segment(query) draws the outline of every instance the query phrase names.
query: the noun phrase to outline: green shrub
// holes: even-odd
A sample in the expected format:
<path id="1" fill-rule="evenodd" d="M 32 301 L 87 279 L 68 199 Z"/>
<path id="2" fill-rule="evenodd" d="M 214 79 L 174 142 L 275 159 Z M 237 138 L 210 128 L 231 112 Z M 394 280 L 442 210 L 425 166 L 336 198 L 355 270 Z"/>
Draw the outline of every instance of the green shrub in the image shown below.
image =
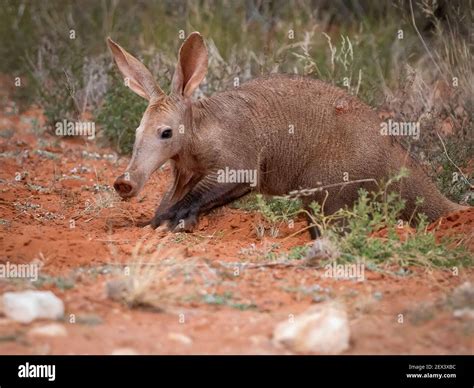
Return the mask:
<path id="1" fill-rule="evenodd" d="M 130 153 L 133 148 L 133 144 L 135 136 L 135 130 L 139 124 L 147 105 L 147 101 L 136 95 L 117 77 L 113 77 L 110 87 L 105 96 L 103 104 L 99 109 L 96 116 L 98 124 L 102 127 L 104 136 L 115 146 L 119 153 Z"/>
<path id="2" fill-rule="evenodd" d="M 462 247 L 448 247 L 450 241 L 444 241 L 438 244 L 433 233 L 427 231 L 428 222 L 426 217 L 422 214 L 415 215 L 417 227 L 412 234 L 407 234 L 406 239 L 399 239 L 396 229 L 405 226 L 400 216 L 405 204 L 398 194 L 389 190 L 390 185 L 406 176 L 407 172 L 402 170 L 400 174 L 391 179 L 377 192 L 369 193 L 363 189 L 359 189 L 359 197 L 352 207 L 346 207 L 329 216 L 322 215 L 320 205 L 316 203 L 311 203 L 313 222 L 325 236 L 331 240 L 338 249 L 340 253 L 338 260 L 342 262 L 368 261 L 376 265 L 385 266 L 395 265 L 404 268 L 411 265 L 418 266 L 449 268 L 455 266 L 473 265 L 469 253 Z M 385 228 L 387 229 L 387 238 L 382 239 L 372 234 Z"/>
<path id="3" fill-rule="evenodd" d="M 262 238 L 268 228 L 271 237 L 278 237 L 280 228 L 283 224 L 287 224 L 297 216 L 301 208 L 301 204 L 299 200 L 280 198 L 277 197 L 267 200 L 260 194 L 256 194 L 254 198 L 256 202 L 255 204 L 256 210 L 263 216 L 263 222 L 256 225 L 256 233 L 258 238 Z"/>

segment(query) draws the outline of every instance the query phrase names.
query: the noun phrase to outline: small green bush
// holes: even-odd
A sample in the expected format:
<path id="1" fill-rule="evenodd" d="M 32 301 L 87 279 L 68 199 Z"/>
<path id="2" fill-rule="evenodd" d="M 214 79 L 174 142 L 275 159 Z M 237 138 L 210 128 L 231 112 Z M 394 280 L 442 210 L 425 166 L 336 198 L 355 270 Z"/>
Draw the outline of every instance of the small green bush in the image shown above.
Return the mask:
<path id="1" fill-rule="evenodd" d="M 135 130 L 139 124 L 147 105 L 147 101 L 136 95 L 117 77 L 113 77 L 110 87 L 105 96 L 103 105 L 99 109 L 96 116 L 98 124 L 102 127 L 104 135 L 120 153 L 126 154 L 132 152 L 135 135 Z"/>
<path id="2" fill-rule="evenodd" d="M 299 200 L 280 198 L 276 197 L 269 200 L 266 200 L 261 194 L 257 194 L 255 197 L 256 204 L 255 204 L 257 211 L 261 213 L 266 221 L 267 221 L 271 224 L 274 224 L 288 222 L 296 216 L 301 208 L 301 203 Z"/>
<path id="3" fill-rule="evenodd" d="M 448 247 L 450 241 L 436 242 L 435 235 L 427 230 L 428 223 L 425 215 L 419 214 L 414 219 L 417 225 L 414 233 L 407 235 L 406 241 L 401 241 L 395 230 L 405 225 L 400 216 L 405 204 L 397 192 L 389 192 L 389 188 L 392 183 L 398 181 L 408 174 L 405 169 L 400 174 L 391 179 L 377 192 L 368 193 L 365 189 L 360 189 L 358 200 L 350 207 L 344 208 L 329 216 L 324 215 L 319 204 L 311 203 L 313 222 L 325 236 L 333 242 L 340 252 L 339 261 L 344 262 L 353 262 L 363 260 L 379 266 L 396 265 L 404 268 L 412 265 L 417 266 L 448 268 L 473 264 L 468 252 L 462 247 Z M 387 228 L 387 239 L 382 239 L 371 235 L 384 228 Z M 423 199 L 419 199 L 419 205 Z"/>

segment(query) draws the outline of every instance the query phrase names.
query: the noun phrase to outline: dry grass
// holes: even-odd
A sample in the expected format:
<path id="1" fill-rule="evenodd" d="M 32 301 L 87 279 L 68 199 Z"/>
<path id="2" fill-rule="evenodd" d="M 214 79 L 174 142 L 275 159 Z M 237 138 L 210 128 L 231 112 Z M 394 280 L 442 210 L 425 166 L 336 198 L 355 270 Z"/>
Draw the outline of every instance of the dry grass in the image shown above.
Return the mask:
<path id="1" fill-rule="evenodd" d="M 203 296 L 215 294 L 222 281 L 223 270 L 203 258 L 191 257 L 186 257 L 185 251 L 181 248 L 165 248 L 152 243 L 144 243 L 140 241 L 134 247 L 129 260 L 126 264 L 121 264 L 115 272 L 116 278 L 107 284 L 107 293 L 110 298 L 121 301 L 132 308 L 137 307 L 150 308 L 157 311 L 169 308 L 174 305 L 186 303 L 186 301 L 199 299 Z"/>

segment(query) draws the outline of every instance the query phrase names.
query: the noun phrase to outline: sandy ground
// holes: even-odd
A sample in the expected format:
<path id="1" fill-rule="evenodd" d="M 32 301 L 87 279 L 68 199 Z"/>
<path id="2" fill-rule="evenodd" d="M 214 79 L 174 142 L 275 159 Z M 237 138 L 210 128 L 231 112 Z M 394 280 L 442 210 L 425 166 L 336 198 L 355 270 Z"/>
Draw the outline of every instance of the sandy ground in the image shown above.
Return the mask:
<path id="1" fill-rule="evenodd" d="M 430 271 L 417 267 L 406 277 L 365 270 L 365 281 L 339 280 L 323 277 L 323 269 L 300 266 L 268 266 L 241 268 L 237 264 L 269 262 L 261 256 L 272 249 L 276 254 L 310 242 L 307 233 L 285 238 L 306 225 L 301 219 L 292 230 L 283 227 L 278 238 L 257 239 L 255 229 L 258 222 L 258 214 L 228 207 L 222 208 L 203 218 L 194 234 L 178 234 L 134 226 L 134 221 L 150 217 L 169 182 L 170 172 L 167 167 L 155 174 L 139 197 L 128 202 L 119 201 L 111 189 L 114 177 L 122 173 L 128 162 L 127 157 L 117 158 L 114 152 L 81 139 L 64 140 L 50 135 L 36 136 L 35 131 L 42 123 L 41 112 L 35 108 L 18 116 L 9 106 L 0 118 L 0 263 L 36 263 L 41 265 L 42 284 L 36 288 L 52 291 L 65 302 L 66 318 L 61 324 L 66 330 L 66 336 L 32 336 L 32 329 L 48 323 L 40 320 L 26 326 L 0 316 L 0 354 L 107 354 L 114 353 L 165 354 L 285 354 L 289 351 L 272 344 L 272 332 L 277 324 L 324 300 L 337 300 L 347 308 L 351 332 L 350 354 L 467 354 L 473 351 L 473 321 L 455 318 L 445 299 L 456 287 L 472 278 L 473 269 L 462 269 L 457 277 L 450 271 Z M 128 306 L 107 297 L 106 284 L 117 277 L 122 264 L 135 262 L 153 261 L 160 282 L 153 286 L 154 309 Z M 472 233 L 474 213 L 468 212 L 443 221 L 441 229 L 449 232 L 456 228 L 466 233 Z M 0 293 L 33 287 L 26 282 L 0 279 Z M 147 254 L 159 247 L 159 254 Z M 403 314 L 403 324 L 398 318 Z"/>

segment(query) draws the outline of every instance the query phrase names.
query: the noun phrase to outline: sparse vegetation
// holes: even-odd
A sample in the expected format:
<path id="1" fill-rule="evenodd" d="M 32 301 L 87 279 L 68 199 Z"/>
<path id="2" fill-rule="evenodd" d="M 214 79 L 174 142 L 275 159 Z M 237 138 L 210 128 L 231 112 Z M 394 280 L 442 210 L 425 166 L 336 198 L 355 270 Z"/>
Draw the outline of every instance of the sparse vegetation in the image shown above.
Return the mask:
<path id="1" fill-rule="evenodd" d="M 118 266 L 113 272 L 115 279 L 107 284 L 107 291 L 109 298 L 122 302 L 131 308 L 145 308 L 160 311 L 175 303 L 183 303 L 190 300 L 201 300 L 206 303 L 221 304 L 225 302 L 237 308 L 246 308 L 228 300 L 224 294 L 212 300 L 200 296 L 205 295 L 214 295 L 217 286 L 223 282 L 225 273 L 217 270 L 205 260 L 197 258 L 184 258 L 181 249 L 170 249 L 166 250 L 161 246 L 148 243 L 138 242 L 134 248 L 129 262 L 125 265 Z"/>
<path id="2" fill-rule="evenodd" d="M 254 309 L 258 306 L 252 303 L 247 303 L 235 302 L 232 292 L 227 291 L 222 294 L 207 294 L 203 296 L 202 300 L 206 303 L 212 305 L 222 306 L 226 306 L 240 310 Z"/>
<path id="3" fill-rule="evenodd" d="M 410 224 L 399 220 L 405 205 L 397 194 L 387 194 L 391 184 L 404 177 L 404 170 L 374 192 L 360 190 L 358 202 L 329 216 L 322 213 L 320 205 L 313 203 L 309 215 L 298 200 L 253 194 L 203 215 L 192 232 L 172 233 L 163 228 L 139 227 L 149 217 L 171 183 L 168 164 L 154 172 L 138 197 L 123 202 L 114 191 L 113 180 L 123 173 L 146 102 L 126 88 L 104 40 L 108 35 L 146 64 L 166 94 L 169 90 L 177 53 L 185 35 L 200 30 L 209 52 L 209 72 L 196 91 L 194 99 L 235 88 L 247 80 L 273 72 L 306 75 L 338 86 L 371 105 L 382 118 L 421 123 L 420 139 L 407 136 L 394 137 L 422 164 L 446 196 L 457 202 L 474 205 L 472 59 L 469 46 L 470 16 L 460 0 L 395 0 L 387 2 L 364 0 L 197 0 L 122 1 L 4 0 L 0 9 L 0 99 L 1 103 L 0 158 L 0 242 L 3 251 L 0 259 L 0 340 L 8 353 L 53 354 L 65 352 L 73 354 L 230 353 L 283 353 L 270 338 L 277 323 L 295 318 L 318 303 L 337 302 L 347 313 L 351 334 L 350 353 L 471 353 L 469 338 L 473 335 L 473 262 L 472 210 L 455 212 L 429 225 L 425 216 L 413 216 Z M 1 294 L 24 290 L 51 291 L 64 302 L 65 316 L 56 322 L 41 321 L 18 325 L 6 316 Z M 89 141 L 52 135 L 56 121 L 94 121 L 97 132 Z M 308 214 L 323 236 L 310 242 L 305 221 Z M 37 266 L 37 279 L 20 275 L 14 264 Z M 57 338 L 37 336 L 36 329 L 56 329 Z M 304 166 L 305 156 L 294 146 L 297 167 Z M 328 169 L 336 171 L 340 167 L 334 154 Z M 362 272 L 338 274 L 361 264 Z M 279 178 L 298 178 L 291 168 Z M 274 170 L 263 162 L 257 173 Z"/>
<path id="4" fill-rule="evenodd" d="M 271 233 L 278 230 L 281 225 L 295 218 L 302 213 L 307 213 L 324 236 L 329 238 L 339 252 L 337 256 L 339 262 L 355 262 L 359 260 L 370 260 L 372 268 L 396 266 L 402 275 L 409 266 L 414 265 L 428 267 L 449 268 L 456 266 L 474 265 L 468 252 L 461 246 L 454 245 L 452 240 L 436 241 L 433 231 L 427 231 L 428 223 L 424 214 L 414 215 L 412 220 L 417 226 L 411 226 L 409 222 L 401 220 L 400 216 L 405 204 L 398 194 L 389 190 L 391 185 L 407 176 L 408 172 L 403 169 L 400 173 L 392 178 L 377 192 L 369 193 L 361 188 L 358 201 L 350 208 L 341 209 L 328 217 L 322 213 L 320 204 L 311 203 L 311 212 L 302 211 L 300 201 L 278 197 L 266 200 L 262 195 L 254 195 L 242 200 L 236 207 L 257 211 L 262 217 L 262 221 L 257 224 L 256 229 L 262 239 L 268 229 L 271 237 L 278 237 L 278 233 Z M 308 246 L 296 246 L 284 257 L 291 259 L 302 259 L 308 251 Z M 275 260 L 283 256 L 271 246 L 263 256 L 268 260 Z"/>
<path id="5" fill-rule="evenodd" d="M 115 77 L 109 89 L 105 95 L 104 101 L 97 115 L 97 121 L 103 128 L 105 137 L 109 140 L 120 153 L 130 153 L 132 149 L 135 136 L 135 130 L 138 126 L 146 106 L 146 101 L 132 93 L 124 84 L 123 81 Z"/>
<path id="6" fill-rule="evenodd" d="M 437 13 L 437 2 L 413 1 L 413 10 L 407 2 L 360 5 L 364 17 L 353 11 L 354 4 L 327 6 L 324 1 L 318 10 L 311 1 L 300 1 L 296 7 L 285 1 L 276 0 L 271 4 L 228 2 L 206 0 L 201 2 L 179 1 L 175 6 L 168 2 L 152 2 L 129 8 L 125 14 L 115 2 L 102 7 L 94 2 L 79 4 L 73 1 L 39 3 L 16 0 L 7 0 L 0 11 L 2 39 L 1 52 L 3 58 L 1 70 L 22 77 L 22 86 L 15 88 L 18 100 L 35 101 L 43 107 L 50 126 L 59 120 L 80 118 L 87 111 L 95 112 L 97 121 L 119 152 L 129 153 L 145 102 L 126 89 L 112 68 L 112 61 L 103 39 L 109 34 L 146 62 L 166 92 L 174 69 L 176 48 L 181 42 L 180 31 L 200 30 L 207 39 L 210 57 L 208 76 L 200 89 L 199 96 L 232 87 L 236 78 L 241 82 L 263 73 L 284 72 L 304 74 L 334 83 L 384 111 L 392 118 L 422 122 L 421 140 L 404 139 L 416 155 L 430 164 L 444 193 L 457 200 L 472 204 L 472 167 L 468 164 L 473 147 L 472 126 L 472 84 L 471 57 L 468 47 L 469 22 L 462 3 L 456 1 L 446 8 L 442 18 Z M 437 134 L 440 130 L 446 134 L 446 144 L 452 143 L 456 150 L 447 149 L 461 169 L 466 169 L 467 182 L 453 181 L 453 166 L 446 162 Z M 330 21 L 340 23 L 342 28 L 332 29 Z"/>
<path id="7" fill-rule="evenodd" d="M 67 276 L 68 277 L 60 276 L 52 276 L 44 274 L 39 276 L 37 280 L 33 283 L 36 288 L 40 289 L 46 286 L 50 286 L 52 285 L 59 289 L 63 291 L 73 288 L 75 285 L 75 281 L 73 277 Z"/>
<path id="8" fill-rule="evenodd" d="M 417 225 L 414 229 L 406 222 L 401 221 L 400 214 L 404 207 L 404 202 L 396 192 L 389 192 L 390 185 L 406 176 L 406 170 L 388 181 L 378 192 L 370 193 L 362 189 L 359 192 L 359 198 L 351 208 L 341 209 L 332 215 L 326 216 L 322 213 L 319 204 L 313 203 L 311 216 L 314 223 L 324 235 L 332 241 L 340 252 L 338 261 L 345 262 L 354 262 L 362 260 L 374 263 L 378 266 L 387 268 L 394 265 L 401 268 L 406 268 L 410 266 L 421 266 L 429 268 L 450 268 L 457 266 L 473 265 L 472 259 L 467 251 L 461 246 L 456 247 L 450 246 L 450 241 L 437 242 L 433 233 L 426 230 L 428 225 L 425 217 L 421 214 L 417 216 Z"/>
<path id="9" fill-rule="evenodd" d="M 255 196 L 255 209 L 261 214 L 263 218 L 262 222 L 257 223 L 256 228 L 256 233 L 259 238 L 263 238 L 267 229 L 270 237 L 278 237 L 280 228 L 283 224 L 288 223 L 297 215 L 301 206 L 300 201 L 296 200 L 281 198 L 274 198 L 267 201 L 260 193 Z"/>

